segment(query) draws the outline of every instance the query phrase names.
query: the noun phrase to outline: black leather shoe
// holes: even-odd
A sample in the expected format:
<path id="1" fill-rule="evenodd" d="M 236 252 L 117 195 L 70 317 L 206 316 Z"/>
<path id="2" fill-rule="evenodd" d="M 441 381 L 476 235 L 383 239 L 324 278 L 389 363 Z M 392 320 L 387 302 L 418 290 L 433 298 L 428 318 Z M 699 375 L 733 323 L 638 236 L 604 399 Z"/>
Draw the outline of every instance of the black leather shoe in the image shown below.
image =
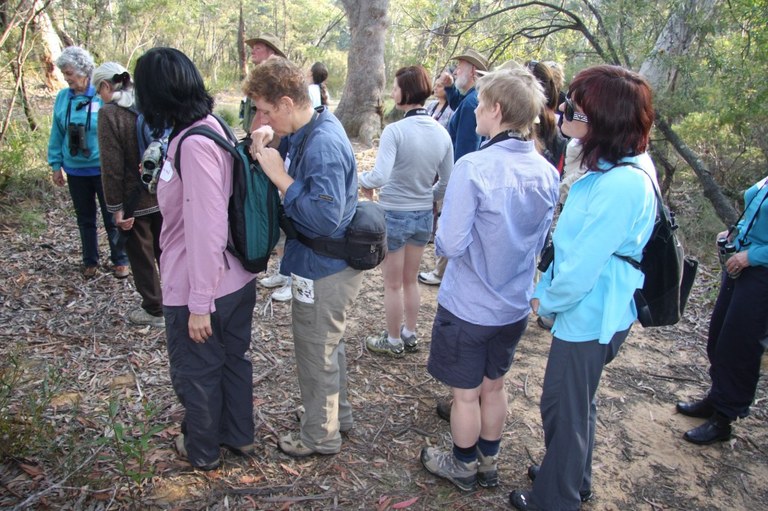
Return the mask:
<path id="1" fill-rule="evenodd" d="M 692 402 L 678 402 L 676 405 L 676 409 L 679 413 L 689 417 L 702 418 L 709 419 L 715 412 L 715 408 L 705 399 Z"/>
<path id="2" fill-rule="evenodd" d="M 531 503 L 530 498 L 530 492 L 528 491 L 515 490 L 510 493 L 509 498 L 510 504 L 516 509 L 523 511 L 537 511 L 541 509 Z"/>
<path id="3" fill-rule="evenodd" d="M 451 399 L 446 401 L 438 401 L 436 408 L 436 412 L 439 417 L 444 420 L 450 422 L 450 420 L 452 403 Z"/>
<path id="4" fill-rule="evenodd" d="M 726 441 L 730 439 L 732 434 L 731 419 L 721 414 L 716 412 L 710 419 L 703 424 L 685 433 L 683 437 L 686 441 L 699 445 L 708 445 L 717 442 Z"/>
<path id="5" fill-rule="evenodd" d="M 535 480 L 540 470 L 540 465 L 532 465 L 528 467 L 527 474 L 528 478 L 532 481 Z M 587 502 L 593 498 L 593 494 L 591 490 L 583 490 L 579 492 L 581 503 Z"/>

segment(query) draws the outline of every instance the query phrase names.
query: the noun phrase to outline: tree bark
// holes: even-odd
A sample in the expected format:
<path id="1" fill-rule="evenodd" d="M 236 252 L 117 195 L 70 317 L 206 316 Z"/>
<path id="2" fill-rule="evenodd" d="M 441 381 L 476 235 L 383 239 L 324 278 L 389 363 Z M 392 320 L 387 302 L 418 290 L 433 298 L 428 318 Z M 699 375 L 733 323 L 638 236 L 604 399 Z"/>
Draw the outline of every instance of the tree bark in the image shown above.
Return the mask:
<path id="1" fill-rule="evenodd" d="M 696 22 L 712 16 L 716 0 L 686 0 L 677 11 L 673 12 L 658 37 L 652 53 L 641 65 L 640 72 L 649 82 L 653 88 L 657 99 L 656 118 L 656 127 L 675 150 L 690 166 L 698 178 L 705 196 L 712 204 L 719 218 L 728 226 L 738 218 L 738 213 L 715 180 L 706 164 L 677 134 L 663 112 L 664 98 L 674 92 L 679 69 L 675 64 L 675 58 L 687 54 L 700 33 Z"/>
<path id="2" fill-rule="evenodd" d="M 243 13 L 243 1 L 240 0 L 239 7 L 238 30 L 237 34 L 238 54 L 238 64 L 241 81 L 245 79 L 247 75 L 247 57 L 245 50 L 245 29 Z"/>
<path id="3" fill-rule="evenodd" d="M 707 166 L 701 159 L 679 136 L 663 118 L 657 116 L 656 123 L 656 127 L 664 136 L 677 152 L 689 165 L 697 176 L 701 184 L 704 195 L 712 204 L 716 213 L 726 226 L 734 224 L 739 215 L 737 211 L 733 206 L 730 201 L 723 193 L 721 188 L 713 178 Z"/>
<path id="4" fill-rule="evenodd" d="M 55 64 L 56 60 L 61 55 L 62 49 L 61 41 L 57 33 L 54 29 L 48 14 L 43 9 L 35 18 L 33 22 L 33 31 L 39 35 L 39 50 L 40 58 L 44 73 L 44 84 L 49 91 L 56 91 L 63 88 L 67 85 L 62 74 Z M 35 6 L 43 3 L 37 0 Z"/>
<path id="5" fill-rule="evenodd" d="M 383 116 L 381 97 L 385 84 L 384 58 L 385 36 L 388 25 L 387 12 L 390 0 L 341 0 L 347 17 L 351 34 L 351 43 L 348 55 L 348 74 L 341 100 L 335 112 L 350 138 L 356 138 L 365 145 L 371 146 L 375 137 L 381 133 Z"/>

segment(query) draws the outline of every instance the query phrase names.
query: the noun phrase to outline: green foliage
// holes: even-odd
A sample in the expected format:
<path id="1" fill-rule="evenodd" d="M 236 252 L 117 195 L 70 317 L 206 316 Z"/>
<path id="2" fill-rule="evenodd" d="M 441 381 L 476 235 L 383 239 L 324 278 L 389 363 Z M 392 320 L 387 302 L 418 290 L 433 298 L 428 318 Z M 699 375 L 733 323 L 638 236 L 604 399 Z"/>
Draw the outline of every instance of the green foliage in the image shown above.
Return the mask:
<path id="1" fill-rule="evenodd" d="M 10 457 L 23 458 L 33 453 L 37 453 L 54 439 L 55 433 L 53 426 L 44 416 L 44 412 L 49 406 L 52 398 L 61 383 L 61 374 L 57 368 L 36 368 L 35 375 L 43 374 L 43 381 L 30 382 L 27 371 L 30 361 L 21 357 L 18 352 L 12 352 L 0 365 L 0 459 L 4 460 Z"/>
<path id="2" fill-rule="evenodd" d="M 154 475 L 154 469 L 148 462 L 147 457 L 152 437 L 164 429 L 163 424 L 156 424 L 160 409 L 144 397 L 140 404 L 124 410 L 124 414 L 128 416 L 131 426 L 127 425 L 120 421 L 121 409 L 120 403 L 117 397 L 110 399 L 108 411 L 107 434 L 101 443 L 113 445 L 115 454 L 115 461 L 123 477 L 134 484 L 130 488 L 131 497 L 136 498 L 144 483 Z"/>
<path id="3" fill-rule="evenodd" d="M 20 180 L 28 182 L 30 178 L 37 179 L 41 176 L 41 171 L 46 170 L 45 152 L 41 149 L 47 146 L 47 130 L 39 129 L 35 132 L 30 132 L 19 122 L 12 122 L 0 147 L 0 195 L 10 185 L 13 179 Z"/>
<path id="4" fill-rule="evenodd" d="M 221 106 L 217 108 L 215 113 L 221 117 L 226 121 L 229 126 L 234 127 L 239 125 L 238 112 L 234 108 L 228 107 L 223 107 Z"/>

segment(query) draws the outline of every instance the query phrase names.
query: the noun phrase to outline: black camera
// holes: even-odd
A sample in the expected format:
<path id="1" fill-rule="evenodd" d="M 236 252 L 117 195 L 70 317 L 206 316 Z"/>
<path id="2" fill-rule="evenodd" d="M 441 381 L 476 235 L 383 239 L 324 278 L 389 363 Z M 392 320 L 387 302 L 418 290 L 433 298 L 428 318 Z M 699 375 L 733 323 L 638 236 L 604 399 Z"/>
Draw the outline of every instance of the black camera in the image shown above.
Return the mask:
<path id="1" fill-rule="evenodd" d="M 160 170 L 164 160 L 163 147 L 161 141 L 155 140 L 148 145 L 142 157 L 141 168 L 142 168 L 141 179 L 150 193 L 156 193 L 156 189 Z"/>
<path id="2" fill-rule="evenodd" d="M 85 126 L 82 124 L 78 124 L 70 123 L 68 127 L 69 149 L 71 156 L 76 156 L 79 150 L 85 158 L 90 158 L 91 152 L 87 145 L 87 140 Z"/>
<path id="3" fill-rule="evenodd" d="M 726 263 L 729 258 L 737 251 L 735 245 L 726 237 L 722 237 L 717 240 L 718 253 L 719 261 L 723 270 L 727 272 L 726 267 Z M 729 277 L 734 278 L 738 278 L 741 272 L 734 273 L 728 273 Z"/>

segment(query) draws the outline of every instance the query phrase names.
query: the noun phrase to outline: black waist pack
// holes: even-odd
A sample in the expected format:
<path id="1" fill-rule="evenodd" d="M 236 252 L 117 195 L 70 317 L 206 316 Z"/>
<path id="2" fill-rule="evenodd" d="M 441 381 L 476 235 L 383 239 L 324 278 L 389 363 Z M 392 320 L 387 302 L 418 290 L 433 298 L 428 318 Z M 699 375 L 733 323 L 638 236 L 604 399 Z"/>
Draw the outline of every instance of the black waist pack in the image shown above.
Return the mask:
<path id="1" fill-rule="evenodd" d="M 296 239 L 319 254 L 328 257 L 345 260 L 350 267 L 360 270 L 366 270 L 373 269 L 381 263 L 387 254 L 386 222 L 384 209 L 378 203 L 370 201 L 358 202 L 355 214 L 346 231 L 344 238 L 335 238 L 325 237 L 309 238 L 296 230 Z M 290 239 L 290 234 L 286 233 Z"/>

